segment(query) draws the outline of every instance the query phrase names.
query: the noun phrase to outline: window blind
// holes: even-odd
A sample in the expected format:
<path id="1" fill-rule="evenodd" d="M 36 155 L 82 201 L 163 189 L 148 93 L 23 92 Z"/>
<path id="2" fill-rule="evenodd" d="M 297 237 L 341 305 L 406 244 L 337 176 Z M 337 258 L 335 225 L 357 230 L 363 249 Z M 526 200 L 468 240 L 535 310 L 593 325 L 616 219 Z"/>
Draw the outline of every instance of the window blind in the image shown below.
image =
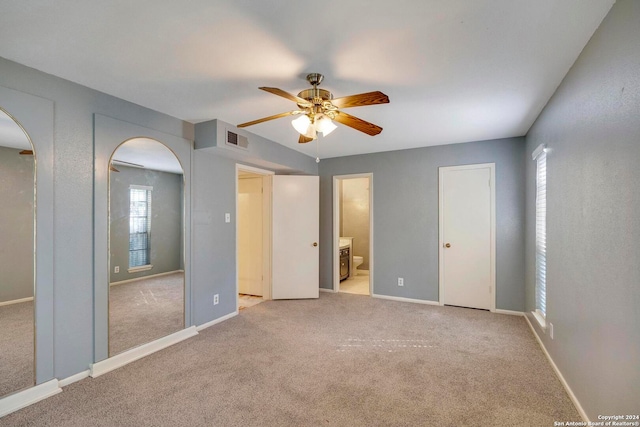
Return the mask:
<path id="1" fill-rule="evenodd" d="M 130 227 L 129 258 L 129 268 L 134 267 L 148 265 L 150 264 L 150 238 L 151 216 L 151 188 L 131 186 L 130 191 L 130 213 L 129 217 Z"/>
<path id="2" fill-rule="evenodd" d="M 536 309 L 543 318 L 546 316 L 546 222 L 546 190 L 547 182 L 546 153 L 543 147 L 538 153 L 535 158 L 536 162 L 536 217 L 535 215 L 536 236 Z"/>

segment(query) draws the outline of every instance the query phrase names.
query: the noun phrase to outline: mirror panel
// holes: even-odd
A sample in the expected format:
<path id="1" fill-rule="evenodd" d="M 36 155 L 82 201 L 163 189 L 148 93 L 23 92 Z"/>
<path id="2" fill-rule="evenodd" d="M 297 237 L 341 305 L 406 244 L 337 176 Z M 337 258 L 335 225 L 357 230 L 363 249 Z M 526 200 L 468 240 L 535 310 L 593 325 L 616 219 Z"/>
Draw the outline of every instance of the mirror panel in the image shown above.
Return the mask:
<path id="1" fill-rule="evenodd" d="M 184 195 L 183 169 L 174 153 L 162 143 L 148 138 L 135 138 L 122 143 L 112 154 L 109 171 L 109 357 L 184 329 Z"/>
<path id="2" fill-rule="evenodd" d="M 35 236 L 34 232 L 35 216 L 35 158 L 31 141 L 23 129 L 0 106 L 0 314 L 0 397 L 16 392 L 34 385 L 35 381 L 34 295 Z"/>

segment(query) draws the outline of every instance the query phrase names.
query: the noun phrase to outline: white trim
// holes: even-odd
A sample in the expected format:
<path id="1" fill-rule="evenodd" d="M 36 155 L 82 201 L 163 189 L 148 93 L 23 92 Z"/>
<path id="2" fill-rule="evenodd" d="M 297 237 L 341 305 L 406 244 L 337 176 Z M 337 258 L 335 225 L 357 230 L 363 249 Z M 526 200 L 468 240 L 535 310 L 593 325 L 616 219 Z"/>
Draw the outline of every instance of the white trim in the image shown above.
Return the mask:
<path id="1" fill-rule="evenodd" d="M 546 144 L 540 144 L 532 153 L 532 160 L 535 160 L 541 153 L 545 151 L 546 147 Z"/>
<path id="2" fill-rule="evenodd" d="M 321 292 L 335 293 L 335 290 L 331 289 L 324 288 L 320 287 L 319 290 Z"/>
<path id="3" fill-rule="evenodd" d="M 130 184 L 129 189 L 135 189 L 142 190 L 153 191 L 153 186 L 146 186 L 142 185 Z"/>
<path id="4" fill-rule="evenodd" d="M 25 298 L 13 300 L 2 302 L 0 302 L 0 306 L 6 306 L 10 305 L 15 304 L 26 302 L 33 301 L 33 297 L 29 297 Z"/>
<path id="5" fill-rule="evenodd" d="M 115 286 L 142 280 L 156 278 L 177 273 L 184 273 L 184 270 L 176 270 L 172 271 L 150 275 L 138 277 L 130 279 L 126 279 L 121 281 L 113 282 L 110 283 L 109 286 Z"/>
<path id="6" fill-rule="evenodd" d="M 340 286 L 339 244 L 340 234 L 339 225 L 340 227 L 340 213 L 338 208 L 340 201 L 340 193 L 338 187 L 340 181 L 347 179 L 368 178 L 369 182 L 369 276 L 369 295 L 373 296 L 374 292 L 374 208 L 373 173 L 358 173 L 360 174 L 338 175 L 333 176 L 333 207 L 333 239 L 333 254 L 332 258 L 333 262 L 333 292 L 339 292 Z"/>
<path id="7" fill-rule="evenodd" d="M 545 317 L 543 317 L 539 311 L 537 310 L 531 312 L 531 313 L 534 317 L 545 334 L 546 334 L 546 330 L 547 326 Z"/>
<path id="8" fill-rule="evenodd" d="M 432 305 L 438 306 L 441 304 L 437 301 L 424 300 L 401 297 L 391 296 L 375 294 L 370 295 L 375 298 L 383 299 L 402 302 L 419 303 L 417 304 Z"/>
<path id="9" fill-rule="evenodd" d="M 90 373 L 90 370 L 86 370 L 58 381 L 58 385 L 61 387 L 64 387 L 81 380 L 89 377 Z"/>
<path id="10" fill-rule="evenodd" d="M 585 423 L 591 423 L 586 413 L 575 395 L 559 369 L 548 352 L 543 343 L 529 319 L 528 316 L 524 316 L 534 336 L 540 347 L 550 363 L 555 373 L 566 391 L 581 417 Z"/>
<path id="11" fill-rule="evenodd" d="M 495 312 L 497 314 L 501 314 L 519 316 L 525 316 L 525 314 L 524 312 L 508 310 L 500 309 L 496 309 Z"/>
<path id="12" fill-rule="evenodd" d="M 190 327 L 182 330 L 146 344 L 139 346 L 101 361 L 94 363 L 90 365 L 90 377 L 95 378 L 137 360 L 168 347 L 199 334 L 198 333 L 195 326 Z"/>
<path id="13" fill-rule="evenodd" d="M 151 270 L 153 267 L 153 265 L 149 264 L 147 264 L 147 265 L 128 268 L 128 273 L 134 273 Z"/>
<path id="14" fill-rule="evenodd" d="M 445 171 L 490 168 L 490 206 L 491 210 L 490 219 L 490 226 L 491 230 L 490 237 L 490 257 L 491 261 L 490 270 L 490 312 L 496 312 L 496 298 L 497 294 L 496 287 L 496 194 L 495 163 L 485 163 L 483 164 L 474 164 L 454 166 L 439 167 L 439 193 L 438 197 L 439 213 L 439 293 L 439 305 L 444 305 L 444 246 L 444 213 L 443 198 L 444 184 L 443 175 Z"/>
<path id="15" fill-rule="evenodd" d="M 232 318 L 239 314 L 239 310 L 237 310 L 233 312 L 221 317 L 208 322 L 198 326 L 196 326 L 196 331 L 201 331 L 205 329 Z"/>
<path id="16" fill-rule="evenodd" d="M 58 384 L 58 380 L 53 379 L 46 382 L 10 395 L 0 399 L 0 418 L 11 413 L 40 401 L 59 393 L 63 391 Z"/>

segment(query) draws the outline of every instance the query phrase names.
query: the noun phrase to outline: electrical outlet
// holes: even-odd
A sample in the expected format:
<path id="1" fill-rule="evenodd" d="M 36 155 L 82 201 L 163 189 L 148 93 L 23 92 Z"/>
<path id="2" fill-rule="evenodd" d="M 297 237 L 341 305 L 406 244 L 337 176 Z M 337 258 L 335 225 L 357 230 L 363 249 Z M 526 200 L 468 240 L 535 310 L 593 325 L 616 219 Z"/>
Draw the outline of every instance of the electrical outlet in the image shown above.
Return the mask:
<path id="1" fill-rule="evenodd" d="M 115 266 L 114 269 L 114 273 L 119 273 L 120 269 L 119 266 Z"/>
<path id="2" fill-rule="evenodd" d="M 398 286 L 404 286 L 404 279 L 402 278 L 398 278 Z"/>
<path id="3" fill-rule="evenodd" d="M 219 294 L 215 294 L 213 300 L 213 304 L 216 305 L 219 303 Z"/>
<path id="4" fill-rule="evenodd" d="M 554 328 L 552 323 L 549 323 L 549 335 L 552 340 L 554 339 Z"/>

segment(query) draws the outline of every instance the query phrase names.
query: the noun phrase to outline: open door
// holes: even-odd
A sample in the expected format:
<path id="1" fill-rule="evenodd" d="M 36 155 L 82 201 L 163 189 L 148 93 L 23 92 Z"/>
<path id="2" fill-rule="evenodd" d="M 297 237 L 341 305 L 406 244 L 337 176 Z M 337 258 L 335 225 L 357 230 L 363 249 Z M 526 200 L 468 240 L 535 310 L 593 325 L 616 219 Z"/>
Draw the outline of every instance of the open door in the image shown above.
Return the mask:
<path id="1" fill-rule="evenodd" d="M 272 299 L 296 299 L 319 298 L 319 176 L 272 176 L 272 219 L 273 223 L 272 234 Z"/>

